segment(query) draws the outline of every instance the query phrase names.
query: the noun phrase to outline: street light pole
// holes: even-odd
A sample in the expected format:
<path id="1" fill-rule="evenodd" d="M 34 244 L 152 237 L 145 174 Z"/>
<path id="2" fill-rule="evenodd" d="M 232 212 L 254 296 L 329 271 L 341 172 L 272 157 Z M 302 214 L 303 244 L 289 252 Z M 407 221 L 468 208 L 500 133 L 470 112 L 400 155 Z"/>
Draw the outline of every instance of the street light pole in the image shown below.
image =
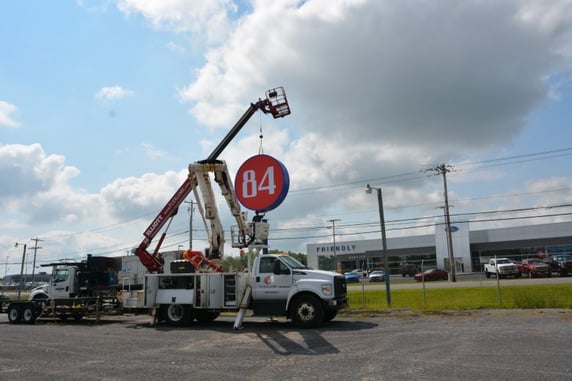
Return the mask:
<path id="1" fill-rule="evenodd" d="M 5 267 L 5 272 L 4 279 L 7 275 L 7 269 L 9 257 L 10 256 L 6 256 Z"/>
<path id="2" fill-rule="evenodd" d="M 371 194 L 373 189 L 377 190 L 377 194 L 379 213 L 380 222 L 381 230 L 382 246 L 382 250 L 384 265 L 384 277 L 386 290 L 386 294 L 388 307 L 391 307 L 390 275 L 388 263 L 387 250 L 387 243 L 385 225 L 384 210 L 383 205 L 382 192 L 381 188 L 372 187 L 367 183 L 366 189 L 366 193 Z"/>

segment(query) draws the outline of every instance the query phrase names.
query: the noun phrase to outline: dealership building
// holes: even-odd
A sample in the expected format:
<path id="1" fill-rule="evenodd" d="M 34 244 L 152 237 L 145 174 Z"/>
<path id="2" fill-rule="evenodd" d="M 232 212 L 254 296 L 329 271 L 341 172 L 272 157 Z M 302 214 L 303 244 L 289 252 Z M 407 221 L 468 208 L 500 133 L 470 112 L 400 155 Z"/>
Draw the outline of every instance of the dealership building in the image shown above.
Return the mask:
<path id="1" fill-rule="evenodd" d="M 531 257 L 542 257 L 549 254 L 564 253 L 572 253 L 572 222 L 555 223 L 479 230 L 470 230 L 470 222 L 451 222 L 452 248 L 456 272 L 482 272 L 483 265 L 491 257 L 506 257 L 516 260 Z M 346 241 L 331 243 L 313 243 L 307 245 L 308 267 L 344 272 L 356 269 L 383 268 L 383 252 L 381 239 L 370 240 Z M 413 263 L 426 268 L 437 267 L 449 270 L 449 253 L 447 231 L 441 221 L 435 224 L 435 233 L 431 234 L 403 237 L 391 237 L 386 239 L 388 262 L 391 273 L 396 274 L 404 263 Z"/>

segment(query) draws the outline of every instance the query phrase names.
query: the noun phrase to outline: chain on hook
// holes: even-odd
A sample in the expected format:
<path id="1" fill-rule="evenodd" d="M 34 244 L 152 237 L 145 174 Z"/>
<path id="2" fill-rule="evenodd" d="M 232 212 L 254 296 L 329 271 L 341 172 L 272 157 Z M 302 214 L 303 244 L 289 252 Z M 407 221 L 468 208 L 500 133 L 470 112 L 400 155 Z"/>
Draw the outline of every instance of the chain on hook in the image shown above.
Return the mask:
<path id="1" fill-rule="evenodd" d="M 262 122 L 262 118 L 260 114 L 259 115 L 259 137 L 260 141 L 259 148 L 259 155 L 263 154 L 263 139 Z"/>

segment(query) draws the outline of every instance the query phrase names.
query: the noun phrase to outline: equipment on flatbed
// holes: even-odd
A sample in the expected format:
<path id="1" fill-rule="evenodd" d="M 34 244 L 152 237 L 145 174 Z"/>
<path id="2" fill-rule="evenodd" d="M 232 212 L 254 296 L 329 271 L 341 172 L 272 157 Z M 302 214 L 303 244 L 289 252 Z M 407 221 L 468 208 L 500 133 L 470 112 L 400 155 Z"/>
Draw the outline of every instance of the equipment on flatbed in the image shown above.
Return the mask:
<path id="1" fill-rule="evenodd" d="M 38 317 L 46 317 L 64 320 L 69 318 L 80 319 L 88 315 L 95 314 L 97 318 L 105 312 L 111 312 L 118 313 L 121 309 L 121 304 L 118 298 L 118 292 L 120 288 L 118 276 L 122 270 L 122 258 L 104 257 L 97 257 L 88 255 L 86 260 L 78 262 L 60 262 L 41 265 L 53 267 L 51 280 L 48 284 L 32 289 L 29 301 L 12 301 L 7 308 L 9 322 L 14 323 L 22 321 L 29 324 L 34 322 Z"/>

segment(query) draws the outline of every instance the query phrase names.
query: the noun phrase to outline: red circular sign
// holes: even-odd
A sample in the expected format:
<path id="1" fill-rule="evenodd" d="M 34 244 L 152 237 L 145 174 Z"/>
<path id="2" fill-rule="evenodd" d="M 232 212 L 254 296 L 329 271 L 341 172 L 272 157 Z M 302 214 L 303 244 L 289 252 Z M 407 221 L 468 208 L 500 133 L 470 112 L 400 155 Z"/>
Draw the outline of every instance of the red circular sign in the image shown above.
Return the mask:
<path id="1" fill-rule="evenodd" d="M 268 155 L 257 155 L 250 158 L 242 164 L 237 173 L 235 181 L 236 195 L 241 204 L 246 208 L 259 212 L 265 212 L 273 209 L 280 205 L 285 198 L 289 188 L 289 175 L 284 165 L 279 161 Z"/>

